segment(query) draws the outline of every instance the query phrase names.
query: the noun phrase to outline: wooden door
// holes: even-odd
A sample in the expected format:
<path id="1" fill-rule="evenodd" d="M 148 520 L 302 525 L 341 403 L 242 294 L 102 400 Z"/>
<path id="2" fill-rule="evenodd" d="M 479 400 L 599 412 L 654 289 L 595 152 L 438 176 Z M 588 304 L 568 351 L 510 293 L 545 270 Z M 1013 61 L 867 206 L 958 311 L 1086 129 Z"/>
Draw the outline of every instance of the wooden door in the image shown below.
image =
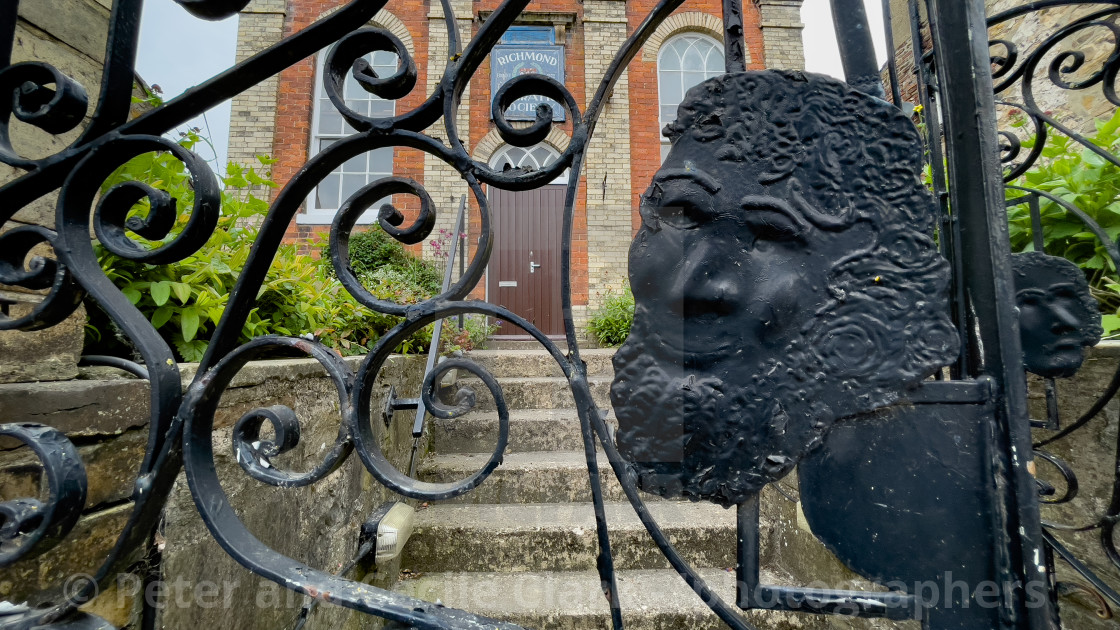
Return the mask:
<path id="1" fill-rule="evenodd" d="M 561 293 L 561 255 L 560 248 L 565 188 L 561 185 L 548 185 L 535 190 L 515 192 L 491 188 L 488 196 L 496 233 L 495 247 L 489 263 L 487 278 L 487 294 L 489 302 L 503 306 L 526 319 L 547 335 L 561 337 L 564 333 Z M 518 327 L 503 323 L 494 336 L 510 338 L 528 336 Z"/>

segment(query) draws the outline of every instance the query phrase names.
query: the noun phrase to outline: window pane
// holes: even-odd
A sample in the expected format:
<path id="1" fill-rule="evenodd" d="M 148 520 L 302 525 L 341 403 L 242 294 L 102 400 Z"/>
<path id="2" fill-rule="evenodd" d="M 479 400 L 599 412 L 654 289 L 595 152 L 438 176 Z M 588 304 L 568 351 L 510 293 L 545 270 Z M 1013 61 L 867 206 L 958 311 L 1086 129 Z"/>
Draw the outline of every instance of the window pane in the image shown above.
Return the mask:
<path id="1" fill-rule="evenodd" d="M 316 190 L 316 200 L 315 204 L 317 208 L 326 209 L 336 209 L 339 205 L 339 176 L 335 174 L 331 174 L 320 183 Z"/>
<path id="2" fill-rule="evenodd" d="M 660 84 L 660 103 L 667 104 L 675 105 L 680 103 L 683 99 L 684 94 L 681 82 L 680 73 L 662 73 Z"/>
<path id="3" fill-rule="evenodd" d="M 508 158 L 514 166 L 521 166 L 524 161 L 527 154 L 523 149 L 514 147 L 509 149 L 507 153 Z"/>
<path id="4" fill-rule="evenodd" d="M 319 151 L 324 151 L 336 141 L 333 139 L 322 139 L 319 143 Z"/>
<path id="5" fill-rule="evenodd" d="M 362 99 L 352 99 L 348 98 L 346 101 L 347 106 L 359 115 L 364 116 L 368 115 L 368 100 Z"/>
<path id="6" fill-rule="evenodd" d="M 391 117 L 394 113 L 394 102 L 381 99 L 375 99 L 369 102 L 369 115 L 373 117 Z"/>
<path id="7" fill-rule="evenodd" d="M 318 132 L 321 134 L 339 134 L 343 132 L 343 119 L 328 99 L 319 99 L 319 117 Z"/>
<path id="8" fill-rule="evenodd" d="M 389 147 L 375 149 L 369 155 L 369 172 L 382 176 L 388 175 L 392 173 L 393 154 L 393 148 Z"/>
<path id="9" fill-rule="evenodd" d="M 723 72 L 725 68 L 725 57 L 722 51 L 718 49 L 714 49 L 708 57 L 707 70 L 710 77 Z"/>
<path id="10" fill-rule="evenodd" d="M 659 68 L 666 70 L 680 70 L 681 67 L 679 54 L 676 48 L 676 42 L 672 42 L 665 49 L 660 56 L 659 63 Z"/>
<path id="11" fill-rule="evenodd" d="M 532 155 L 538 166 L 545 166 L 550 162 L 551 154 L 548 150 L 542 147 L 538 147 L 532 151 Z"/>
<path id="12" fill-rule="evenodd" d="M 367 157 L 365 153 L 362 153 L 346 161 L 342 166 L 342 171 L 349 173 L 366 173 L 366 163 Z"/>
<path id="13" fill-rule="evenodd" d="M 688 71 L 703 71 L 705 67 L 704 55 L 696 46 L 692 46 L 685 54 L 682 61 L 683 70 Z"/>
<path id="14" fill-rule="evenodd" d="M 362 187 L 366 184 L 366 175 L 356 175 L 344 174 L 342 177 L 342 184 L 340 198 L 343 203 Z"/>
<path id="15" fill-rule="evenodd" d="M 686 91 L 690 88 L 698 84 L 707 78 L 705 73 L 701 71 L 694 72 L 682 72 L 684 87 Z"/>
<path id="16" fill-rule="evenodd" d="M 663 126 L 676 119 L 678 105 L 674 104 L 675 105 L 663 105 L 661 108 L 661 122 Z"/>

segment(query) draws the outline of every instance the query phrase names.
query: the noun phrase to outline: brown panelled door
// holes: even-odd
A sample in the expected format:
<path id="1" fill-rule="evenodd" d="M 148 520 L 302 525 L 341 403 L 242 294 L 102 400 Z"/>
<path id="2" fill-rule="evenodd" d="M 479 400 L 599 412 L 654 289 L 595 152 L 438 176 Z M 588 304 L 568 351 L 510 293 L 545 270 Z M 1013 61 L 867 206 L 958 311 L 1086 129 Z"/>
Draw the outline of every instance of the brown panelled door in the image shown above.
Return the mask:
<path id="1" fill-rule="evenodd" d="M 550 336 L 562 336 L 564 332 L 561 296 L 561 257 L 560 248 L 565 189 L 564 185 L 548 185 L 535 190 L 515 192 L 490 187 L 488 196 L 496 232 L 495 248 L 490 260 L 487 275 L 487 293 L 489 302 L 503 306 L 534 324 L 538 329 Z M 494 335 L 507 338 L 529 338 L 521 329 L 504 322 Z"/>

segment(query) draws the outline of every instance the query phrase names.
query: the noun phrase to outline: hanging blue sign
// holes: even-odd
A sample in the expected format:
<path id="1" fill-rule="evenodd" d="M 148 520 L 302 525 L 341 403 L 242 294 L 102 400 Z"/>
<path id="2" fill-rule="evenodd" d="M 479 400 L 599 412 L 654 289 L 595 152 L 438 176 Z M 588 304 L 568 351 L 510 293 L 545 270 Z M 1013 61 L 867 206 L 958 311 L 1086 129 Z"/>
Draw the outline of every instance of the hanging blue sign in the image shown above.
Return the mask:
<path id="1" fill-rule="evenodd" d="M 495 94 L 502 85 L 516 76 L 527 74 L 543 74 L 564 83 L 564 47 L 557 45 L 498 45 L 493 48 L 491 55 L 491 95 Z M 532 95 L 517 100 L 506 111 L 506 120 L 525 121 L 535 120 L 537 106 L 543 102 L 552 108 L 554 120 L 561 121 L 565 120 L 565 112 L 562 106 L 551 99 L 536 95 Z"/>

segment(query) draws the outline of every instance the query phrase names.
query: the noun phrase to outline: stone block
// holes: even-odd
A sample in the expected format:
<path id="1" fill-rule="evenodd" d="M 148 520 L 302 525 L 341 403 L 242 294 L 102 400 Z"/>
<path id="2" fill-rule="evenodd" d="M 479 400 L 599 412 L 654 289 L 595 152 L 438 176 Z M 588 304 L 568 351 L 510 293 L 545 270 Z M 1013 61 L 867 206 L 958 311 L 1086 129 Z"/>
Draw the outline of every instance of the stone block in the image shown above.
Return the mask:
<path id="1" fill-rule="evenodd" d="M 144 426 L 148 423 L 149 403 L 147 381 L 130 379 L 70 381 L 44 383 L 0 384 L 0 409 L 4 410 L 4 422 L 30 422 L 50 425 L 72 437 L 93 437 L 117 435 L 127 430 Z M 0 449 L 10 449 L 19 445 L 13 440 L 0 441 Z"/>
<path id="2" fill-rule="evenodd" d="M 85 310 L 80 306 L 76 312 L 62 323 L 44 330 L 29 332 L 14 330 L 0 330 L 0 383 L 11 383 L 41 381 L 60 381 L 75 378 L 78 373 L 77 364 L 81 354 L 84 340 Z M 10 316 L 14 318 L 26 316 L 34 307 L 32 303 L 23 302 L 10 306 Z"/>

